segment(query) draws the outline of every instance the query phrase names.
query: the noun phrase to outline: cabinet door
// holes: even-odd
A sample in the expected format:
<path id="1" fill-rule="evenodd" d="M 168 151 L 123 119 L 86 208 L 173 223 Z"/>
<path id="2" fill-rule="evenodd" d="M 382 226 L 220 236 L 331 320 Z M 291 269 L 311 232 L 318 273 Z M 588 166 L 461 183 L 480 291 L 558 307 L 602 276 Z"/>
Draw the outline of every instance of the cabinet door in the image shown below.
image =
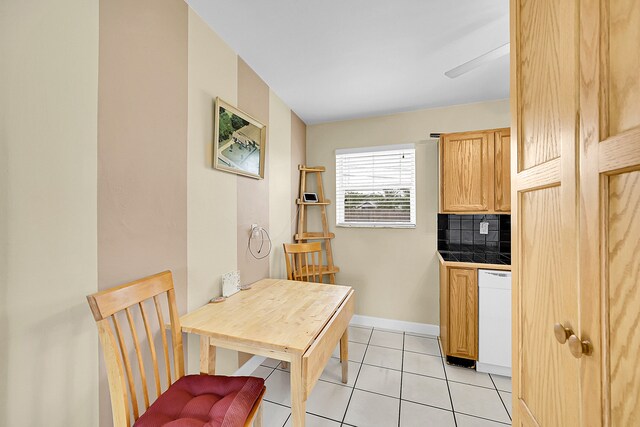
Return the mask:
<path id="1" fill-rule="evenodd" d="M 449 268 L 448 302 L 449 306 L 448 339 L 448 355 L 452 356 L 477 360 L 478 326 L 478 304 L 477 269 Z"/>
<path id="2" fill-rule="evenodd" d="M 511 202 L 510 151 L 510 129 L 506 128 L 494 133 L 494 210 L 497 212 L 510 212 L 511 208 Z"/>
<path id="3" fill-rule="evenodd" d="M 442 201 L 441 206 L 443 212 L 483 212 L 489 210 L 490 191 L 493 187 L 490 177 L 493 173 L 489 169 L 490 165 L 489 158 L 489 133 L 459 133 L 443 135 L 440 148 L 441 193 Z"/>

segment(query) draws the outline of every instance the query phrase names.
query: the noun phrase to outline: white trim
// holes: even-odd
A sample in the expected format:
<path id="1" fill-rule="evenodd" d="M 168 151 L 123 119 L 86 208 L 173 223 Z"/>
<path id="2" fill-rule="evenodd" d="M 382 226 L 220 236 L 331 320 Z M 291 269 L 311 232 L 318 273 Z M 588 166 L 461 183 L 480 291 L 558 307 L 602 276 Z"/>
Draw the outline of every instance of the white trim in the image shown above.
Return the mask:
<path id="1" fill-rule="evenodd" d="M 427 335 L 439 336 L 439 326 L 437 325 L 405 321 L 359 315 L 354 315 L 350 324 L 356 326 L 363 326 L 394 330 Z"/>
<path id="2" fill-rule="evenodd" d="M 509 377 L 513 376 L 512 375 L 511 367 L 507 367 L 485 363 L 477 362 L 476 365 L 476 371 L 479 372 L 494 374 Z"/>
<path id="3" fill-rule="evenodd" d="M 246 362 L 237 370 L 231 376 L 248 376 L 252 374 L 266 359 L 266 357 L 262 356 L 255 355 Z"/>
<path id="4" fill-rule="evenodd" d="M 415 144 L 411 143 L 407 144 L 397 144 L 368 147 L 347 148 L 339 149 L 335 149 L 335 155 L 352 154 L 373 152 L 388 151 L 399 151 L 404 150 L 415 149 Z"/>

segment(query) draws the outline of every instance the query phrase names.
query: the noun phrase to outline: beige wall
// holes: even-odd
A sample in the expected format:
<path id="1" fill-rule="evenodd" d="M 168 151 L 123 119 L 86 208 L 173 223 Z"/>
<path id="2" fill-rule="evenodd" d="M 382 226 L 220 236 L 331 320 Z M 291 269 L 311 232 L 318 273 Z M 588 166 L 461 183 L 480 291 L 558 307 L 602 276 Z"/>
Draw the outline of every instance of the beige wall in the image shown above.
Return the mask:
<path id="1" fill-rule="evenodd" d="M 238 268 L 241 272 L 241 284 L 248 284 L 269 276 L 269 258 L 257 259 L 251 254 L 248 248 L 248 238 L 252 224 L 269 228 L 269 191 L 270 173 L 269 162 L 265 161 L 264 179 L 259 180 L 237 175 L 237 256 Z M 265 125 L 269 124 L 270 111 L 269 96 L 269 86 L 238 56 L 238 84 L 237 107 Z M 271 146 L 269 137 L 267 134 L 267 156 Z M 287 155 L 278 150 L 274 151 L 276 157 Z"/>
<path id="2" fill-rule="evenodd" d="M 97 226 L 96 221 L 97 163 L 98 0 L 66 0 L 58 1 L 0 1 L 0 101 L 0 310 L 0 426 L 96 426 L 98 419 L 98 346 L 96 329 L 84 296 L 97 290 Z"/>
<path id="3" fill-rule="evenodd" d="M 188 25 L 188 102 L 189 106 L 188 127 L 188 201 L 187 205 L 188 219 L 188 309 L 192 310 L 204 304 L 211 298 L 220 294 L 220 275 L 237 268 L 237 176 L 213 169 L 213 103 L 216 95 L 235 106 L 237 102 L 237 56 L 204 22 L 201 18 L 190 9 Z M 216 366 L 222 373 L 231 373 L 237 366 L 237 357 L 229 352 L 220 352 Z M 198 369 L 199 341 L 193 337 L 188 338 L 189 357 L 187 367 L 189 372 L 195 373 Z"/>
<path id="4" fill-rule="evenodd" d="M 510 126 L 509 101 L 505 100 L 418 111 L 372 118 L 315 125 L 307 127 L 307 158 L 309 164 L 327 166 L 324 181 L 327 196 L 335 201 L 335 149 L 409 143 L 416 143 L 416 177 L 417 225 L 415 229 L 380 229 L 335 227 L 335 202 L 328 211 L 331 226 L 337 236 L 333 242 L 334 261 L 341 269 L 336 282 L 354 286 L 357 295 L 356 314 L 437 325 L 439 321 L 439 298 L 438 265 L 436 255 L 437 238 L 438 178 L 437 143 L 427 138 L 431 132 L 449 132 Z M 319 227 L 316 216 L 315 227 Z"/>
<path id="5" fill-rule="evenodd" d="M 167 269 L 172 270 L 179 312 L 185 313 L 187 305 L 187 144 L 187 26 L 188 6 L 181 0 L 148 0 L 131 2 L 127 0 L 100 0 L 100 15 L 98 110 L 98 288 L 102 290 Z M 102 367 L 100 379 L 100 423 L 105 427 L 111 424 L 111 412 L 106 373 Z"/>
<path id="6" fill-rule="evenodd" d="M 269 169 L 271 173 L 270 199 L 281 203 L 271 203 L 269 215 L 271 219 L 270 228 L 270 234 L 273 244 L 271 258 L 271 275 L 275 278 L 286 278 L 286 269 L 282 244 L 291 242 L 291 221 L 292 191 L 290 170 L 291 160 L 291 112 L 285 104 L 271 91 L 269 99 L 270 110 L 272 119 L 268 130 L 272 153 L 269 157 Z M 283 155 L 273 155 L 273 153 L 280 153 Z"/>
<path id="7" fill-rule="evenodd" d="M 278 98 L 247 64 L 212 31 L 197 14 L 190 10 L 188 26 L 188 169 L 187 173 L 188 257 L 188 308 L 192 310 L 204 304 L 211 298 L 220 294 L 220 279 L 222 274 L 239 268 L 243 283 L 248 283 L 270 275 L 280 275 L 285 262 L 277 257 L 284 234 L 290 242 L 291 215 L 294 197 L 291 184 L 291 146 L 296 145 L 298 158 L 303 156 L 299 135 L 306 132 L 304 123 L 296 123 L 299 128 L 296 139 L 292 139 L 291 124 L 292 111 Z M 212 167 L 213 129 L 213 101 L 217 96 L 268 125 L 267 150 L 264 180 L 257 180 L 217 170 Z M 246 251 L 250 227 L 254 223 L 264 227 L 269 231 L 274 244 L 271 256 L 263 260 L 256 260 Z M 218 350 L 217 369 L 223 373 L 232 373 L 238 366 L 238 359 L 235 352 Z M 198 369 L 198 340 L 190 336 L 188 370 L 195 373 Z"/>

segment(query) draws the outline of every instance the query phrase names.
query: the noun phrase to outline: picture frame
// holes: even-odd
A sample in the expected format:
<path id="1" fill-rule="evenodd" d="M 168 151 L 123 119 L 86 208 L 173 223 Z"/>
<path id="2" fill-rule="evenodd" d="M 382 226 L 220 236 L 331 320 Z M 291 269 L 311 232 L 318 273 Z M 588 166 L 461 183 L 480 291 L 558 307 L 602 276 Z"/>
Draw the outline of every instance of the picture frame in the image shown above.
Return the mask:
<path id="1" fill-rule="evenodd" d="M 266 148 L 266 135 L 267 129 L 265 125 L 256 119 L 217 97 L 214 104 L 214 165 L 216 169 L 241 175 L 256 179 L 263 179 Z"/>

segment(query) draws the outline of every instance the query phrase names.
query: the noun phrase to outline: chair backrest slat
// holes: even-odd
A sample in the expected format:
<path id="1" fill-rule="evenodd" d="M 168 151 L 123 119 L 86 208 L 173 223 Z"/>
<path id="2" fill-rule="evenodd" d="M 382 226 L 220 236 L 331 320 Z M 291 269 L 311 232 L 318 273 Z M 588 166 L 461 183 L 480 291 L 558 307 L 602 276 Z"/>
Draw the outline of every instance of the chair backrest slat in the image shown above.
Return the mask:
<path id="1" fill-rule="evenodd" d="M 168 385 L 172 383 L 171 369 L 168 350 L 168 344 L 166 336 L 164 332 L 165 327 L 164 320 L 160 303 L 158 296 L 154 296 L 153 298 L 157 314 L 158 321 L 160 329 L 162 332 L 161 334 L 164 354 L 166 369 L 166 373 L 168 381 Z"/>
<path id="2" fill-rule="evenodd" d="M 287 270 L 287 276 L 289 280 L 297 280 L 301 281 L 322 283 L 323 279 L 322 250 L 321 243 L 317 242 L 311 243 L 283 244 L 285 254 L 285 258 Z"/>
<path id="3" fill-rule="evenodd" d="M 154 377 L 156 389 L 156 398 L 161 395 L 161 391 L 160 378 L 157 357 L 154 344 L 153 337 L 147 315 L 143 303 L 139 303 L 139 306 L 144 325 L 149 347 L 150 352 L 152 360 L 153 366 Z M 161 329 L 162 333 L 165 331 Z"/>
<path id="4" fill-rule="evenodd" d="M 141 386 L 145 408 L 150 407 L 150 401 L 144 359 L 149 356 L 153 367 L 156 397 L 162 393 L 162 384 L 158 362 L 158 352 L 155 348 L 154 333 L 156 325 L 152 325 L 145 309 L 145 301 L 153 299 L 159 330 L 162 340 L 162 350 L 165 360 L 167 387 L 184 375 L 184 359 L 182 337 L 171 271 L 167 271 L 88 296 L 89 305 L 96 321 L 106 364 L 110 390 L 114 423 L 115 427 L 130 427 L 130 420 L 136 421 L 139 417 L 140 411 L 136 389 Z M 171 336 L 171 345 L 168 341 L 163 312 L 163 304 L 160 297 L 166 294 Z M 143 324 L 150 352 L 140 341 L 138 331 Z M 131 361 L 134 351 L 140 373 L 139 377 L 134 376 Z M 119 319 L 125 315 L 129 326 L 129 334 L 124 330 Z M 173 363 L 173 376 L 169 354 L 170 345 L 172 349 Z M 140 315 L 130 307 L 139 306 Z M 129 342 L 133 340 L 133 350 Z"/>
<path id="5" fill-rule="evenodd" d="M 184 360 L 182 338 L 182 333 L 180 328 L 172 328 L 171 329 L 173 347 L 174 357 L 174 363 L 176 380 L 182 378 L 184 375 Z M 169 304 L 169 308 L 170 320 L 172 325 L 179 325 L 179 316 L 175 296 L 175 290 L 172 288 L 166 292 Z"/>
<path id="6" fill-rule="evenodd" d="M 113 315 L 113 320 L 117 338 L 119 343 L 121 355 L 123 360 L 128 382 L 134 416 L 134 419 L 137 420 L 139 416 L 137 397 L 130 361 L 128 352 L 122 331 L 119 324 L 117 316 Z"/>
<path id="7" fill-rule="evenodd" d="M 146 377 L 143 360 L 137 333 L 131 312 L 130 307 L 126 307 L 125 310 L 126 315 L 130 328 L 131 334 L 133 341 L 139 369 L 145 406 L 145 411 L 149 406 L 149 400 Z"/>

